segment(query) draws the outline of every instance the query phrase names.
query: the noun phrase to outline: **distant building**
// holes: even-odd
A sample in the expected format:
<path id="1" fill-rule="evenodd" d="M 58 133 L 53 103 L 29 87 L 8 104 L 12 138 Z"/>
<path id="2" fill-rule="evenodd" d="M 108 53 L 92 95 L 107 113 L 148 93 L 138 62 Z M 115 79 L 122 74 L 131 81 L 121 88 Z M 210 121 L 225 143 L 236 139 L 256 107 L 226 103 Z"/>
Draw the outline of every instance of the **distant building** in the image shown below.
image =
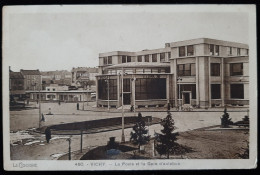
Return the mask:
<path id="1" fill-rule="evenodd" d="M 89 89 L 87 90 L 80 89 L 78 90 L 69 90 L 69 87 L 67 86 L 59 86 L 56 84 L 51 84 L 50 86 L 46 87 L 46 90 L 43 90 L 39 92 L 32 91 L 28 91 L 28 92 L 30 95 L 30 99 L 33 100 L 39 100 L 39 93 L 41 93 L 41 100 L 44 101 L 53 101 L 70 102 L 89 101 L 93 100 L 91 96 L 91 93 L 95 92 L 94 91 Z"/>
<path id="2" fill-rule="evenodd" d="M 77 68 L 73 68 L 71 72 L 72 74 L 72 85 L 79 87 L 84 87 L 84 85 L 87 85 L 83 83 L 86 82 L 92 81 L 93 83 L 89 85 L 92 86 L 90 85 L 95 85 L 96 75 L 98 75 L 98 68 L 83 67 L 79 67 Z"/>
<path id="3" fill-rule="evenodd" d="M 40 71 L 38 69 L 36 70 L 25 70 L 21 69 L 20 71 L 24 78 L 24 88 L 27 92 L 28 90 L 33 91 L 38 91 L 42 89 L 42 79 Z"/>
<path id="4" fill-rule="evenodd" d="M 23 99 L 25 98 L 24 79 L 23 75 L 19 72 L 14 72 L 10 71 L 9 73 L 10 87 L 10 94 L 11 100 L 18 99 Z"/>
<path id="5" fill-rule="evenodd" d="M 146 106 L 162 106 L 170 103 L 174 106 L 183 106 L 185 105 L 196 106 L 204 108 L 229 105 L 237 106 L 249 105 L 249 48 L 247 44 L 204 38 L 168 43 L 165 44 L 165 48 L 150 50 L 146 50 L 135 52 L 130 52 L 118 51 L 99 54 L 99 74 L 97 77 L 97 106 L 111 106 L 120 107 L 122 104 L 127 105 L 134 105 L 135 107 Z M 122 73 L 124 77 L 122 82 Z M 122 85 L 123 87 L 123 95 L 122 92 Z"/>
<path id="6" fill-rule="evenodd" d="M 57 71 L 59 70 L 55 71 L 43 71 L 41 72 L 42 76 L 42 89 L 46 89 L 47 86 L 50 86 L 50 84 L 57 84 L 62 86 L 65 85 L 69 86 L 71 85 L 72 77 L 71 72 L 70 72 L 66 70 Z"/>

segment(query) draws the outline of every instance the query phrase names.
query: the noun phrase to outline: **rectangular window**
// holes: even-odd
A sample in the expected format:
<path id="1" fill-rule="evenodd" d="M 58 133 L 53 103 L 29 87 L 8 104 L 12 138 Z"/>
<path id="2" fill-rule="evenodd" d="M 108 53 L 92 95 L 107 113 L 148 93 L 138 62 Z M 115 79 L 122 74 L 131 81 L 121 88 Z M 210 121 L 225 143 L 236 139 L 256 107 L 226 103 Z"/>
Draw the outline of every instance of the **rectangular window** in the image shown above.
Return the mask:
<path id="1" fill-rule="evenodd" d="M 219 46 L 217 44 L 215 47 L 215 55 L 218 56 L 219 56 Z"/>
<path id="2" fill-rule="evenodd" d="M 143 69 L 136 69 L 136 73 L 139 74 L 143 74 L 144 73 Z"/>
<path id="3" fill-rule="evenodd" d="M 138 56 L 138 62 L 142 62 L 142 56 Z"/>
<path id="4" fill-rule="evenodd" d="M 98 95 L 99 99 L 106 100 L 108 100 L 108 91 L 109 93 L 109 100 L 117 100 L 117 80 L 115 79 L 106 80 L 102 79 L 103 80 L 98 80 Z M 109 85 L 109 90 L 108 87 L 108 83 Z"/>
<path id="5" fill-rule="evenodd" d="M 145 62 L 149 62 L 149 55 L 145 55 Z"/>
<path id="6" fill-rule="evenodd" d="M 218 63 L 211 63 L 211 76 L 220 76 L 220 64 Z"/>
<path id="7" fill-rule="evenodd" d="M 127 62 L 131 62 L 131 56 L 127 56 Z"/>
<path id="8" fill-rule="evenodd" d="M 112 64 L 112 56 L 108 56 L 108 64 Z"/>
<path id="9" fill-rule="evenodd" d="M 179 57 L 182 57 L 186 55 L 185 50 L 185 46 L 181 46 L 183 47 L 179 47 Z"/>
<path id="10" fill-rule="evenodd" d="M 135 90 L 136 100 L 140 100 L 155 99 L 166 99 L 166 79 L 164 78 L 137 78 L 135 84 Z"/>
<path id="11" fill-rule="evenodd" d="M 160 53 L 160 62 L 164 62 L 165 60 L 165 53 Z"/>
<path id="12" fill-rule="evenodd" d="M 151 69 L 144 69 L 144 73 L 151 73 Z"/>
<path id="13" fill-rule="evenodd" d="M 158 73 L 158 69 L 152 69 L 152 73 Z"/>
<path id="14" fill-rule="evenodd" d="M 180 92 L 179 89 L 179 85 L 177 86 L 178 88 L 178 99 L 180 99 L 180 95 L 179 97 L 180 94 L 182 98 L 182 95 L 181 95 L 183 91 L 190 91 L 192 93 L 192 97 L 190 98 L 195 99 L 196 99 L 196 85 L 194 84 L 184 84 L 182 85 L 181 83 L 180 88 Z"/>
<path id="15" fill-rule="evenodd" d="M 215 45 L 211 44 L 209 46 L 210 55 L 214 55 L 214 46 Z"/>
<path id="16" fill-rule="evenodd" d="M 171 52 L 168 52 L 168 57 L 170 60 L 171 56 Z"/>
<path id="17" fill-rule="evenodd" d="M 157 62 L 157 54 L 152 54 L 152 62 Z"/>
<path id="18" fill-rule="evenodd" d="M 106 65 L 107 65 L 107 57 L 103 57 L 103 64 Z"/>
<path id="19" fill-rule="evenodd" d="M 241 49 L 239 48 L 237 48 L 237 55 L 240 56 L 241 54 Z"/>
<path id="20" fill-rule="evenodd" d="M 126 63 L 126 56 L 122 56 L 122 63 Z"/>
<path id="21" fill-rule="evenodd" d="M 230 90 L 231 98 L 236 99 L 244 99 L 244 85 L 242 84 L 231 84 L 230 86 Z"/>
<path id="22" fill-rule="evenodd" d="M 230 75 L 232 76 L 239 75 L 243 75 L 243 63 L 233 63 L 231 64 L 230 65 Z"/>
<path id="23" fill-rule="evenodd" d="M 188 46 L 187 47 L 187 55 L 190 56 L 194 55 L 194 46 L 192 45 Z"/>
<path id="24" fill-rule="evenodd" d="M 188 63 L 189 64 L 181 64 L 177 65 L 177 68 L 178 76 L 195 76 L 196 74 L 195 64 L 193 62 L 192 64 Z"/>
<path id="25" fill-rule="evenodd" d="M 221 85 L 219 84 L 211 84 L 211 99 L 221 99 Z"/>
<path id="26" fill-rule="evenodd" d="M 123 88 L 123 92 L 130 92 L 130 79 L 124 79 L 123 81 L 123 85 L 124 87 Z"/>
<path id="27" fill-rule="evenodd" d="M 228 55 L 232 55 L 232 47 L 228 47 L 227 49 Z"/>

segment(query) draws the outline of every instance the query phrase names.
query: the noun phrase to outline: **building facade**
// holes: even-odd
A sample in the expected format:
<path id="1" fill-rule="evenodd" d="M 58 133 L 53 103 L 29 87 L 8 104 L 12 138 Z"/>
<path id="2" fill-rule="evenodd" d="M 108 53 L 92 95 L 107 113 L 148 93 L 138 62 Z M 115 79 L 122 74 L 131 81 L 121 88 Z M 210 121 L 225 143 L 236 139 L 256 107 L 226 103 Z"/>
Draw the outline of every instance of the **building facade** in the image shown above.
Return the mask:
<path id="1" fill-rule="evenodd" d="M 95 80 L 96 80 L 95 76 L 98 75 L 98 68 L 83 67 L 80 67 L 76 68 L 72 68 L 71 74 L 72 72 L 72 79 L 71 83 L 73 86 L 82 87 L 87 86 L 85 85 L 92 86 L 90 85 L 95 85 Z M 89 83 L 92 82 L 94 83 Z"/>
<path id="2" fill-rule="evenodd" d="M 14 72 L 10 71 L 9 73 L 9 77 L 10 97 L 11 101 L 13 98 L 13 100 L 24 99 L 25 97 L 24 80 L 24 79 L 23 75 L 19 72 Z"/>
<path id="3" fill-rule="evenodd" d="M 24 78 L 24 87 L 25 91 L 38 91 L 42 89 L 42 79 L 40 71 L 38 69 L 36 70 L 25 70 L 21 69 L 20 71 Z"/>
<path id="4" fill-rule="evenodd" d="M 58 86 L 58 84 L 51 84 L 50 86 L 46 87 L 46 90 L 38 91 L 40 92 L 31 91 L 27 91 L 30 95 L 30 100 L 39 100 L 39 94 L 41 94 L 41 101 L 51 101 L 70 102 L 77 102 L 90 101 L 92 100 L 91 95 L 94 91 L 88 90 L 82 90 L 84 89 L 76 90 L 69 90 L 68 86 Z"/>
<path id="5" fill-rule="evenodd" d="M 50 84 L 57 84 L 62 86 L 66 85 L 69 86 L 71 85 L 72 77 L 72 73 L 66 70 L 57 71 L 59 70 L 56 71 L 43 71 L 41 72 L 42 78 L 42 88 L 43 90 L 46 89 L 47 86 L 50 86 Z"/>
<path id="6" fill-rule="evenodd" d="M 166 43 L 165 48 L 152 50 L 145 50 L 138 52 L 112 52 L 99 54 L 99 74 L 97 77 L 97 106 L 106 106 L 108 105 L 118 107 L 122 106 L 122 98 L 124 105 L 134 105 L 135 107 L 146 106 L 161 106 L 169 103 L 175 106 L 191 105 L 204 108 L 229 105 L 238 106 L 249 105 L 249 50 L 248 45 L 239 43 L 205 38 L 197 39 L 177 42 Z"/>

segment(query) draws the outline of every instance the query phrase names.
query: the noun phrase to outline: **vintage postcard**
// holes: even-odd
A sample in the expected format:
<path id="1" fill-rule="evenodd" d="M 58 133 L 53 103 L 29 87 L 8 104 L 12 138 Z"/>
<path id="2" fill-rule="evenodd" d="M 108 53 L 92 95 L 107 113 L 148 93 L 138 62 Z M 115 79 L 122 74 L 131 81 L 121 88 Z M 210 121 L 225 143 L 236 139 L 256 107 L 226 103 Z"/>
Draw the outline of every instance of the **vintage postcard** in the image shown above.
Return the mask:
<path id="1" fill-rule="evenodd" d="M 79 5 L 48 5 L 46 6 L 4 6 L 3 11 L 3 39 L 2 43 L 3 59 L 2 67 L 3 71 L 3 120 L 4 166 L 5 170 L 21 171 L 26 170 L 170 170 L 193 169 L 251 169 L 257 167 L 257 77 L 256 36 L 256 5 Z"/>

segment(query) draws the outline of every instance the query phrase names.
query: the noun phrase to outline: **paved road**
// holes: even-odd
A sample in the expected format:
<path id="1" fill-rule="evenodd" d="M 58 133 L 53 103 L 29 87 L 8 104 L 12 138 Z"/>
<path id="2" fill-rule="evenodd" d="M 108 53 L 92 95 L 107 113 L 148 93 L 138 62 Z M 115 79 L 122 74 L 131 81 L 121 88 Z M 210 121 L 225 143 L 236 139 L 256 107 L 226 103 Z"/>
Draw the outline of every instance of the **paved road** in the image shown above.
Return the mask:
<path id="1" fill-rule="evenodd" d="M 68 143 L 65 139 L 69 136 L 53 136 L 53 138 L 49 144 L 45 143 L 45 135 L 29 135 L 25 133 L 21 135 L 25 138 L 28 136 L 29 140 L 24 143 L 16 145 L 16 141 L 20 139 L 21 133 L 15 131 L 21 130 L 25 130 L 29 128 L 38 128 L 38 109 L 32 109 L 34 110 L 14 111 L 10 111 L 10 128 L 14 133 L 11 134 L 12 140 L 11 149 L 11 159 L 18 160 L 35 160 L 55 159 L 55 156 L 64 154 L 68 152 Z M 46 121 L 44 125 L 75 122 L 105 118 L 120 117 L 122 113 L 113 113 L 89 111 L 76 111 L 76 103 L 69 103 L 58 105 L 59 104 L 43 103 L 42 106 L 42 111 L 44 114 L 48 113 L 50 107 L 53 115 L 45 115 Z M 222 111 L 216 111 L 212 112 L 171 112 L 175 121 L 175 126 L 178 128 L 177 131 L 181 132 L 214 125 L 220 125 L 220 118 L 223 113 Z M 116 141 L 121 141 L 121 130 L 116 130 L 112 131 L 92 134 L 86 134 L 82 137 L 84 141 L 83 148 L 88 149 L 100 145 L 105 145 L 109 139 L 109 137 L 116 137 Z M 71 148 L 73 152 L 80 149 L 80 136 L 76 135 L 71 136 L 72 141 Z M 234 122 L 242 119 L 247 112 L 230 112 L 228 108 L 230 116 Z M 162 118 L 166 116 L 166 112 L 142 112 L 143 116 L 147 116 L 150 115 L 154 117 Z M 154 134 L 154 131 L 158 132 L 162 129 L 160 125 L 158 124 L 149 127 L 149 134 Z M 130 136 L 131 128 L 125 130 L 126 140 L 129 140 Z M 133 113 L 126 113 L 126 115 L 133 115 Z M 245 111 L 247 109 L 237 109 Z M 32 143 L 33 141 L 37 143 Z"/>

